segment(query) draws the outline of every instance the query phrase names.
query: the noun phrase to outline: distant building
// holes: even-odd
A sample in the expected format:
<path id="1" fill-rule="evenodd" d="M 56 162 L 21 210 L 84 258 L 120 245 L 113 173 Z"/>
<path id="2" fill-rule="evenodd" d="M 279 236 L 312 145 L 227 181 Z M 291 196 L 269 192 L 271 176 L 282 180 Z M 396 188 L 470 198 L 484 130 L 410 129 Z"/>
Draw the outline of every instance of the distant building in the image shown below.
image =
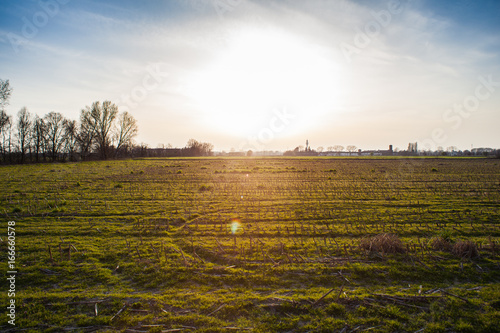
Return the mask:
<path id="1" fill-rule="evenodd" d="M 327 152 L 322 152 L 317 155 L 319 156 L 359 156 L 359 152 L 355 152 L 337 151 L 325 151 Z"/>
<path id="2" fill-rule="evenodd" d="M 360 149 L 360 155 L 363 156 L 392 156 L 394 155 L 393 146 L 391 145 L 389 145 L 389 149 L 387 150 L 369 150 L 361 151 Z"/>
<path id="3" fill-rule="evenodd" d="M 413 143 L 409 143 L 408 146 L 407 152 L 410 153 L 416 153 L 414 154 L 418 153 L 418 151 L 417 142 Z"/>
<path id="4" fill-rule="evenodd" d="M 490 154 L 494 152 L 495 150 L 491 148 L 473 148 L 471 151 L 471 152 L 473 155 L 477 155 Z"/>

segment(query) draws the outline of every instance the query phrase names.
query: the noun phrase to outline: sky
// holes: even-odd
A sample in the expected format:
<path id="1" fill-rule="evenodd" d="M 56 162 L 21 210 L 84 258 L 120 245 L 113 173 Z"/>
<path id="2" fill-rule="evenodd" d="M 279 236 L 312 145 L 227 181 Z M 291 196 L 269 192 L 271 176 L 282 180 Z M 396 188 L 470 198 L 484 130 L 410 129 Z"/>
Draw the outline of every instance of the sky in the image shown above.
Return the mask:
<path id="1" fill-rule="evenodd" d="M 354 145 L 361 149 L 386 149 L 390 144 L 404 151 L 410 142 L 418 142 L 420 149 L 488 147 L 500 148 L 500 1 L 451 0 L 447 1 L 417 0 L 370 1 L 366 0 L 182 0 L 40 0 L 1 0 L 0 5 L 0 79 L 9 79 L 14 90 L 6 113 L 14 115 L 25 105 L 30 112 L 42 116 L 52 111 L 60 112 L 70 119 L 79 119 L 80 110 L 96 101 L 109 100 L 118 105 L 121 112 L 128 111 L 137 119 L 139 126 L 137 141 L 155 147 L 161 144 L 183 147 L 190 138 L 215 144 L 215 150 L 285 150 L 305 145 L 307 139 L 312 148 Z"/>

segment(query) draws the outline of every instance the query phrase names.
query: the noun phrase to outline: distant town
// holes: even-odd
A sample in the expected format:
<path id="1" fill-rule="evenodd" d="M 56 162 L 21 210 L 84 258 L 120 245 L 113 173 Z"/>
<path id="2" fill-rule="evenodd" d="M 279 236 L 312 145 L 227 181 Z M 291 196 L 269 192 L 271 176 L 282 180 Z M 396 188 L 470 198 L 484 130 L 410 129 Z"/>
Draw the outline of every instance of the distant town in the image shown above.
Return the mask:
<path id="1" fill-rule="evenodd" d="M 281 151 L 277 150 L 245 150 L 239 151 L 232 149 L 229 151 L 201 150 L 194 155 L 203 156 L 238 157 L 267 156 L 309 156 L 354 157 L 379 156 L 483 156 L 500 157 L 500 149 L 488 148 L 484 147 L 467 150 L 459 150 L 454 146 L 450 146 L 445 148 L 439 147 L 435 150 L 419 149 L 417 142 L 409 143 L 406 150 L 402 150 L 397 148 L 393 148 L 393 145 L 388 145 L 388 149 L 366 150 L 360 149 L 352 144 L 345 147 L 341 145 L 330 146 L 326 148 L 320 147 L 312 149 L 307 139 L 304 145 L 298 146 L 292 150 Z M 192 156 L 193 149 L 165 147 L 160 145 L 156 148 L 143 147 L 141 155 L 153 157 L 163 157 Z M 192 145 L 187 146 L 192 148 Z"/>

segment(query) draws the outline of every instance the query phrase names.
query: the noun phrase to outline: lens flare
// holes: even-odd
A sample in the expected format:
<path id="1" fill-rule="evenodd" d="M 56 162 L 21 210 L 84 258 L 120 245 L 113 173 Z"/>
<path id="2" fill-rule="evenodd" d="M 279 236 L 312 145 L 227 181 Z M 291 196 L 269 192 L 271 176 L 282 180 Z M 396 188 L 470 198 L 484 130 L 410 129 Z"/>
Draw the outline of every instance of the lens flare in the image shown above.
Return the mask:
<path id="1" fill-rule="evenodd" d="M 232 219 L 231 222 L 231 231 L 233 234 L 237 234 L 236 233 L 240 227 L 241 223 L 242 222 L 238 219 Z"/>

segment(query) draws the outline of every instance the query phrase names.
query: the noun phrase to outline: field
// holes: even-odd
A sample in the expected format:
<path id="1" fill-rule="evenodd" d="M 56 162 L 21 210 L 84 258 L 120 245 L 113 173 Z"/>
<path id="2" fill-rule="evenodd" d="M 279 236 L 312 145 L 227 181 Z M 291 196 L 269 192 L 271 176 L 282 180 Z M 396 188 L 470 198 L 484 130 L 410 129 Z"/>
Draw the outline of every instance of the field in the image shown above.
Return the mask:
<path id="1" fill-rule="evenodd" d="M 500 159 L 434 158 L 430 159 L 254 158 L 228 159 L 154 159 L 15 166 L 0 166 L 1 257 L 0 270 L 7 276 L 8 221 L 15 221 L 16 263 L 16 327 L 8 324 L 9 317 L 1 315 L 0 330 L 4 332 L 106 332 L 431 332 L 499 332 L 500 317 Z M 6 283 L 2 283 L 1 299 L 4 310 L 9 302 Z"/>

